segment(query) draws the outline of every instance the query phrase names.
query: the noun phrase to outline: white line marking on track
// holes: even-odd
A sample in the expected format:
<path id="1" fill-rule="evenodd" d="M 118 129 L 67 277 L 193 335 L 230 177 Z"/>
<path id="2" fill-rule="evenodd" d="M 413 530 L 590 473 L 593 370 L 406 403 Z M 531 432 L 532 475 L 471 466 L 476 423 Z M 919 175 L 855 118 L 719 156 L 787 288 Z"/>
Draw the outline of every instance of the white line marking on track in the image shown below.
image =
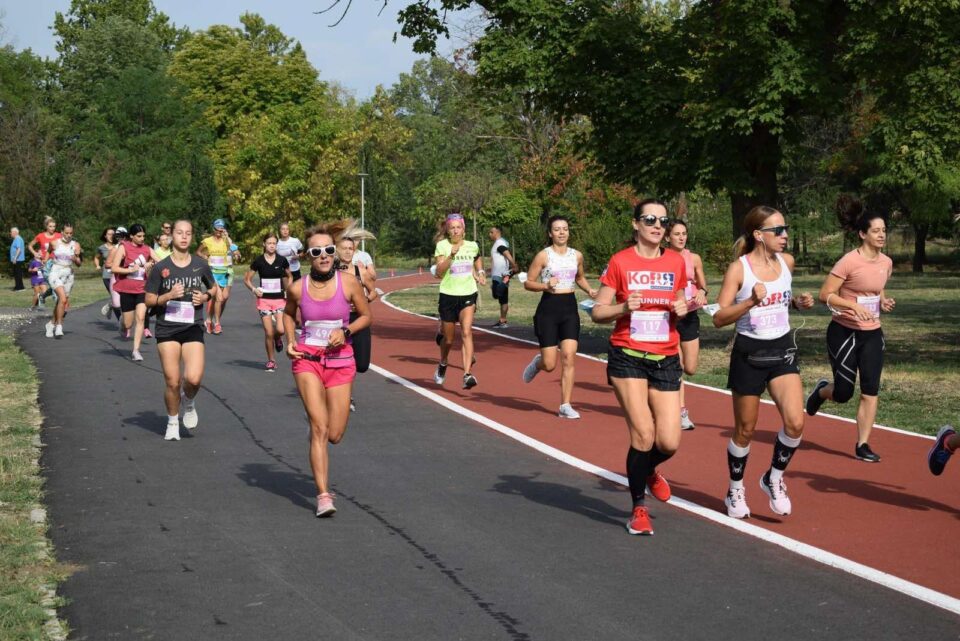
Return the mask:
<path id="1" fill-rule="evenodd" d="M 421 314 L 404 309 L 388 301 L 389 295 L 396 292 L 408 291 L 420 288 L 421 286 L 393 290 L 380 298 L 381 302 L 398 311 L 409 315 L 437 321 L 436 317 Z M 934 441 L 936 437 L 878 424 L 874 424 L 874 428 L 904 435 Z M 473 329 L 517 342 L 537 346 L 539 345 L 534 341 L 512 336 L 475 325 Z M 687 385 L 731 396 L 730 390 L 723 389 L 688 381 L 683 381 Z M 830 418 L 855 425 L 857 420 L 823 412 L 818 412 L 817 416 Z M 578 352 L 577 355 L 588 360 L 605 363 L 606 361 L 591 355 Z M 773 401 L 766 399 L 761 399 L 762 403 L 774 405 Z"/>
<path id="2" fill-rule="evenodd" d="M 721 525 L 773 544 L 810 559 L 904 594 L 954 613 L 960 615 L 960 600 L 799 541 L 790 538 L 740 520 L 733 519 L 721 513 L 677 497 L 669 499 L 669 504 Z M 628 482 L 627 478 L 553 447 L 478 413 L 463 407 L 441 396 L 379 366 L 371 364 L 370 369 L 390 380 L 453 412 L 483 425 L 570 466 L 626 487 Z"/>

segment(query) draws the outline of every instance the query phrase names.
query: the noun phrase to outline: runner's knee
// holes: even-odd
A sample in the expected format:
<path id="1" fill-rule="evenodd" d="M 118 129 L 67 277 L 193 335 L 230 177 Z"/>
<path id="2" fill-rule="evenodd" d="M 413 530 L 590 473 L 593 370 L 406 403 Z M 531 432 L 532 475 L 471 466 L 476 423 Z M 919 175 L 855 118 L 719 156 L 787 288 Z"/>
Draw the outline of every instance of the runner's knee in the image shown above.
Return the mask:
<path id="1" fill-rule="evenodd" d="M 832 401 L 839 403 L 846 403 L 853 397 L 854 391 L 854 385 L 841 378 L 839 380 L 835 380 L 832 396 Z"/>

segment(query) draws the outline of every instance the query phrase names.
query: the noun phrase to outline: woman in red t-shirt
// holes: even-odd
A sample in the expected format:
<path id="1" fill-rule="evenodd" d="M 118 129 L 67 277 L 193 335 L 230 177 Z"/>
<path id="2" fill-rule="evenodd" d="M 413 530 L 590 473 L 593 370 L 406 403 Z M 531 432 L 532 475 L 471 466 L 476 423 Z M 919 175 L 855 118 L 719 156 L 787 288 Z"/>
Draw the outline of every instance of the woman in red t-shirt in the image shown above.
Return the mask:
<path id="1" fill-rule="evenodd" d="M 55 241 L 61 238 L 61 233 L 56 232 L 56 221 L 50 217 L 45 217 L 44 222 L 44 230 L 36 235 L 29 245 L 29 249 L 34 256 L 36 258 L 42 262 L 46 261 L 52 251 L 52 247 Z"/>
<path id="2" fill-rule="evenodd" d="M 120 305 L 122 313 L 122 326 L 124 334 L 133 326 L 134 330 L 134 343 L 131 357 L 135 362 L 144 360 L 139 350 L 143 339 L 146 312 L 145 297 L 145 280 L 154 263 L 151 248 L 145 244 L 145 227 L 140 224 L 134 224 L 129 227 L 129 240 L 122 240 L 112 254 L 111 272 L 115 275 L 114 291 L 120 294 Z"/>
<path id="3" fill-rule="evenodd" d="M 653 531 L 644 502 L 645 487 L 649 486 L 652 495 L 663 502 L 670 498 L 670 487 L 656 468 L 678 450 L 680 439 L 680 381 L 682 370 L 679 355 L 680 338 L 675 323 L 687 313 L 685 263 L 677 252 L 661 252 L 660 245 L 670 221 L 665 204 L 649 198 L 635 207 L 633 225 L 636 243 L 614 255 L 600 279 L 602 285 L 591 314 L 594 321 L 600 323 L 616 322 L 610 338 L 607 372 L 608 379 L 625 414 L 630 436 L 626 467 L 634 512 L 626 527 L 630 534 L 652 535 Z"/>
<path id="4" fill-rule="evenodd" d="M 868 462 L 880 462 L 880 457 L 872 451 L 868 441 L 878 409 L 878 398 L 885 346 L 880 320 L 880 312 L 890 313 L 895 305 L 894 299 L 886 297 L 884 289 L 893 267 L 892 259 L 882 253 L 886 235 L 886 219 L 882 214 L 864 213 L 861 202 L 843 195 L 837 202 L 837 212 L 842 228 L 858 235 L 862 245 L 842 257 L 830 271 L 818 296 L 833 311 L 833 318 L 827 329 L 827 347 L 833 374 L 833 383 L 824 378 L 818 381 L 805 402 L 808 415 L 815 416 L 825 399 L 844 404 L 852 398 L 856 377 L 859 372 L 861 397 L 857 414 L 858 440 L 854 451 L 856 458 Z"/>

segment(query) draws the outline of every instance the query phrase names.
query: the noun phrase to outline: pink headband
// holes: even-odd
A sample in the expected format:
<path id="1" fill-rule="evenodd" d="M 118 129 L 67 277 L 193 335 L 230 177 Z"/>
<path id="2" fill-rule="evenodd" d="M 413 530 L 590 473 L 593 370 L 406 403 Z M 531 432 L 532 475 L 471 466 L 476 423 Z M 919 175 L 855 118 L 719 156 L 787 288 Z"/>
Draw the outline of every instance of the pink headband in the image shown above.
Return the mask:
<path id="1" fill-rule="evenodd" d="M 464 219 L 461 213 L 452 213 L 447 215 L 446 220 L 447 223 L 457 220 L 463 221 Z"/>

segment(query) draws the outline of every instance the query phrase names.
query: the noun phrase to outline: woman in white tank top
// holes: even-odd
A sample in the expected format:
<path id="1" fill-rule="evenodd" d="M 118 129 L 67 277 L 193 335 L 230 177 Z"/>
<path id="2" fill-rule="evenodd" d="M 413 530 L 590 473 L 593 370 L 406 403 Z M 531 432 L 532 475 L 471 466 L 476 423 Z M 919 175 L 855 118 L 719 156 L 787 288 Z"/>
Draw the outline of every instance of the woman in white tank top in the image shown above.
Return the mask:
<path id="1" fill-rule="evenodd" d="M 53 241 L 50 256 L 52 263 L 48 280 L 50 287 L 56 294 L 57 300 L 52 320 L 45 325 L 46 337 L 50 338 L 54 337 L 59 338 L 64 337 L 63 322 L 69 303 L 69 297 L 74 281 L 74 267 L 81 265 L 81 249 L 79 243 L 73 239 L 73 225 L 65 224 L 62 229 L 62 236 Z"/>
<path id="2" fill-rule="evenodd" d="M 771 468 L 760 478 L 760 488 L 768 496 L 771 511 L 782 516 L 790 515 L 792 508 L 782 476 L 801 440 L 804 425 L 803 392 L 796 360 L 796 345 L 790 333 L 789 306 L 806 310 L 814 305 L 814 297 L 808 292 L 792 297 L 793 257 L 785 253 L 788 228 L 780 212 L 770 207 L 758 206 L 750 210 L 744 221 L 744 235 L 737 241 L 736 250 L 738 257 L 727 269 L 718 299 L 719 309 L 713 317 L 714 326 L 721 327 L 735 323 L 737 332 L 731 356 L 728 386 L 732 392 L 736 428 L 727 448 L 730 483 L 725 502 L 728 515 L 735 518 L 749 517 L 743 481 L 745 467 L 757 422 L 761 394 L 768 389 L 784 422 L 774 445 Z"/>
<path id="3" fill-rule="evenodd" d="M 524 288 L 529 291 L 542 292 L 542 297 L 534 316 L 534 327 L 540 349 L 522 373 L 522 379 L 529 384 L 540 371 L 553 372 L 560 360 L 562 369 L 561 376 L 561 404 L 557 415 L 562 418 L 579 419 L 580 415 L 571 406 L 575 374 L 575 362 L 580 330 L 580 321 L 575 291 L 578 286 L 593 299 L 597 294 L 585 277 L 582 254 L 568 245 L 569 235 L 569 222 L 564 216 L 554 216 L 549 219 L 547 227 L 551 244 L 535 256 L 530 266 Z"/>

